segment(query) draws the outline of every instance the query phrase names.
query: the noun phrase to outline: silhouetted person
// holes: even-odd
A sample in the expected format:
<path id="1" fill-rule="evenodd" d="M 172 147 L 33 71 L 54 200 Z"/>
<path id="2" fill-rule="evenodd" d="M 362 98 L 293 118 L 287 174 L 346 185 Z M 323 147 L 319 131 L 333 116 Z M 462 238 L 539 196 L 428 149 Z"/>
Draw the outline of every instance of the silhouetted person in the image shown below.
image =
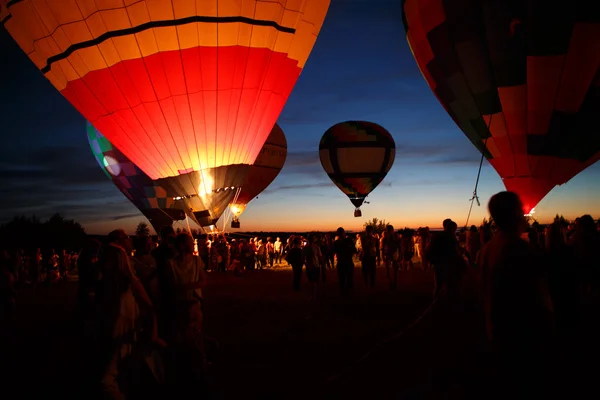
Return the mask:
<path id="1" fill-rule="evenodd" d="M 286 256 L 287 263 L 291 265 L 293 272 L 293 288 L 296 292 L 300 290 L 300 286 L 302 274 L 302 269 L 304 262 L 304 257 L 303 252 L 301 248 L 301 237 L 294 237 L 290 238 L 291 242 L 290 244 L 291 246 Z"/>
<path id="2" fill-rule="evenodd" d="M 344 229 L 340 227 L 337 230 L 338 240 L 334 241 L 333 248 L 334 252 L 337 258 L 337 269 L 340 289 L 342 293 L 351 291 L 353 287 L 353 280 L 354 268 L 353 255 L 355 254 L 356 250 L 355 244 L 351 238 L 346 237 Z"/>
<path id="3" fill-rule="evenodd" d="M 110 357 L 105 367 L 101 383 L 103 391 L 106 397 L 120 399 L 127 390 L 133 390 L 133 386 L 139 382 L 120 379 L 125 372 L 127 363 L 131 359 L 140 325 L 142 314 L 147 316 L 151 322 L 148 333 L 151 341 L 165 345 L 158 337 L 156 326 L 156 319 L 152 303 L 142 284 L 136 276 L 132 267 L 128 256 L 133 248 L 132 242 L 128 235 L 122 230 L 115 230 L 108 235 L 109 243 L 103 250 L 100 260 L 102 296 L 99 306 L 106 356 Z"/>
<path id="4" fill-rule="evenodd" d="M 458 294 L 458 288 L 461 276 L 464 271 L 464 261 L 460 253 L 459 245 L 456 236 L 457 224 L 449 218 L 443 221 L 444 230 L 433 238 L 427 250 L 428 258 L 434 269 L 435 283 L 434 293 L 433 294 L 434 298 L 438 296 L 443 288 L 446 287 L 447 296 L 454 297 Z"/>
<path id="5" fill-rule="evenodd" d="M 93 313 L 93 304 L 92 299 L 96 293 L 100 272 L 98 262 L 99 253 L 101 245 L 99 241 L 92 238 L 88 238 L 86 243 L 79 255 L 77 262 L 78 274 L 79 278 L 78 283 L 78 293 L 77 291 L 79 317 L 83 320 L 89 318 Z"/>
<path id="6" fill-rule="evenodd" d="M 490 199 L 488 207 L 497 229 L 491 240 L 481 250 L 478 265 L 481 271 L 482 293 L 487 335 L 498 351 L 499 365 L 518 386 L 514 389 L 521 393 L 528 390 L 542 389 L 537 379 L 541 374 L 542 364 L 539 359 L 542 353 L 541 349 L 547 345 L 552 326 L 550 297 L 543 276 L 541 258 L 529 244 L 520 238 L 527 228 L 522 204 L 517 194 L 510 192 L 500 192 Z M 510 380 L 502 383 L 503 388 L 510 388 Z"/>
<path id="7" fill-rule="evenodd" d="M 174 242 L 175 240 L 175 232 L 172 226 L 165 226 L 160 231 L 160 236 L 161 240 L 159 246 L 152 250 L 151 255 L 155 258 L 159 293 L 159 304 L 154 305 L 158 315 L 159 331 L 160 335 L 165 338 L 168 331 L 167 326 L 171 326 L 171 316 L 167 311 L 170 307 L 173 300 L 169 285 L 167 272 L 170 260 L 175 257 L 176 253 Z"/>
<path id="8" fill-rule="evenodd" d="M 472 265 L 476 263 L 477 256 L 481 248 L 481 237 L 480 233 L 475 225 L 472 225 L 466 235 L 466 244 L 465 246 L 466 254 L 471 264 Z"/>
<path id="9" fill-rule="evenodd" d="M 585 215 L 577 219 L 572 237 L 572 244 L 576 266 L 581 284 L 581 288 L 582 300 L 586 303 L 590 302 L 597 293 L 600 286 L 600 237 L 597 232 L 594 220 L 590 215 Z"/>
<path id="10" fill-rule="evenodd" d="M 308 234 L 308 243 L 303 249 L 304 262 L 306 269 L 306 273 L 308 281 L 311 287 L 311 295 L 316 298 L 318 295 L 318 286 L 320 275 L 321 266 L 324 260 L 319 244 L 319 237 L 315 234 Z"/>
<path id="11" fill-rule="evenodd" d="M 557 326 L 560 334 L 569 334 L 575 326 L 578 318 L 578 291 L 577 270 L 572 261 L 573 257 L 572 248 L 566 244 L 566 233 L 564 228 L 559 222 L 556 222 L 546 227 L 545 238 L 546 259 L 545 262 L 548 268 L 549 282 L 549 288 L 556 316 Z"/>
<path id="12" fill-rule="evenodd" d="M 398 272 L 399 268 L 401 255 L 400 252 L 400 241 L 392 225 L 387 225 L 386 231 L 382 232 L 382 236 L 380 240 L 380 244 L 381 258 L 384 263 L 389 284 L 390 290 L 395 290 L 397 287 Z"/>
<path id="13" fill-rule="evenodd" d="M 360 258 L 362 265 L 362 273 L 365 286 L 373 288 L 375 287 L 375 283 L 377 262 L 379 261 L 379 240 L 373 236 L 373 227 L 369 225 L 365 228 L 365 233 L 361 239 L 361 251 Z"/>

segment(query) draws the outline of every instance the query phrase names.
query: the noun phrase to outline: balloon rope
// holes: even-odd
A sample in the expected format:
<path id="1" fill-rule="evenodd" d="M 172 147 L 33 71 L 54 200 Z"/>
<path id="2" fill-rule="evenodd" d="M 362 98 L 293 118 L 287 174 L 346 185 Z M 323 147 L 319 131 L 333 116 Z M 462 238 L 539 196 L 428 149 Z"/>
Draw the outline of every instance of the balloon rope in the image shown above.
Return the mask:
<path id="1" fill-rule="evenodd" d="M 186 221 L 189 234 L 192 235 L 192 233 L 189 222 L 189 218 L 186 212 Z"/>
<path id="2" fill-rule="evenodd" d="M 478 206 L 480 206 L 479 198 L 477 192 L 478 185 L 479 181 L 484 157 L 484 153 L 482 153 L 479 166 L 477 177 L 473 194 L 472 198 L 470 200 L 471 203 L 469 209 L 468 215 L 465 223 L 465 227 L 468 227 L 468 225 L 472 210 L 474 201 L 477 201 Z"/>
<path id="3" fill-rule="evenodd" d="M 468 215 L 465 223 L 465 227 L 468 227 L 468 225 L 472 211 L 473 204 L 476 200 L 479 207 L 480 203 L 477 191 L 484 158 L 485 156 L 485 152 L 487 149 L 487 143 L 489 136 L 482 142 L 484 146 L 481 156 L 476 181 L 472 198 L 470 200 L 471 203 L 469 209 Z M 490 119 L 487 127 L 489 135 L 491 135 L 490 129 L 493 116 L 494 115 L 490 115 Z"/>

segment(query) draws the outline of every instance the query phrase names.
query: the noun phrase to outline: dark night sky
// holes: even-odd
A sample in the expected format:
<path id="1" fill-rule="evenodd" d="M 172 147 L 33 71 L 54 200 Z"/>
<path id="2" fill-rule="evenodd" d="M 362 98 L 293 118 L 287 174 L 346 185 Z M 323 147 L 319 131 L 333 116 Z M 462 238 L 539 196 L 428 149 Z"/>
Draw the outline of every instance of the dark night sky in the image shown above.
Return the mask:
<path id="1" fill-rule="evenodd" d="M 244 230 L 329 229 L 342 225 L 355 230 L 369 217 L 384 218 L 398 226 L 439 225 L 441 220 L 448 216 L 461 223 L 466 216 L 479 162 L 479 154 L 446 114 L 433 95 L 419 72 L 406 41 L 402 24 L 400 2 L 392 0 L 333 0 L 319 38 L 304 70 L 278 121 L 288 137 L 289 152 L 288 161 L 281 174 L 266 192 L 251 204 L 242 218 Z M 123 227 L 130 231 L 144 218 L 103 174 L 90 151 L 85 132 L 85 120 L 48 82 L 4 30 L 0 29 L 0 50 L 2 54 L 0 96 L 3 144 L 0 148 L 0 223 L 18 214 L 46 217 L 55 212 L 81 221 L 90 233 L 104 233 L 116 227 Z M 373 121 L 387 128 L 395 137 L 397 148 L 396 162 L 386 179 L 369 197 L 371 204 L 363 206 L 363 219 L 352 218 L 353 208 L 347 199 L 327 178 L 318 160 L 318 143 L 323 132 L 333 124 L 350 119 Z M 558 212 L 570 217 L 587 212 L 600 215 L 600 208 L 595 201 L 600 193 L 599 177 L 600 167 L 595 165 L 562 187 L 555 189 L 536 209 L 539 220 L 548 219 Z M 480 183 L 480 196 L 484 205 L 492 194 L 503 189 L 500 177 L 485 162 Z M 484 206 L 474 209 L 473 221 L 479 221 L 486 215 Z"/>

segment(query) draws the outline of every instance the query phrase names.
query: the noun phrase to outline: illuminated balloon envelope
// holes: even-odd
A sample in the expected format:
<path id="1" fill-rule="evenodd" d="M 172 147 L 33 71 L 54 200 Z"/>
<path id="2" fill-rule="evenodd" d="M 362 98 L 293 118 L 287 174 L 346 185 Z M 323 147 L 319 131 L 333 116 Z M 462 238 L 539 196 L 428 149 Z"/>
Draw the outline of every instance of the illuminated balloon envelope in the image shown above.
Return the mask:
<path id="1" fill-rule="evenodd" d="M 361 216 L 360 207 L 368 195 L 379 185 L 393 165 L 395 157 L 395 142 L 388 131 L 375 123 L 360 121 L 348 121 L 334 125 L 326 131 L 321 139 L 319 147 L 319 154 L 322 166 L 330 178 L 342 192 L 348 196 L 355 207 L 355 216 Z"/>
<path id="2" fill-rule="evenodd" d="M 283 131 L 276 123 L 252 166 L 251 166 L 245 181 L 238 195 L 230 205 L 230 211 L 233 213 L 232 228 L 240 228 L 239 217 L 245 211 L 247 204 L 255 198 L 269 186 L 279 174 L 285 163 L 287 155 L 287 141 Z"/>
<path id="3" fill-rule="evenodd" d="M 40 70 L 71 104 L 137 166 L 166 190 L 169 196 L 183 198 L 203 225 L 213 224 L 229 204 L 245 180 L 250 165 L 254 162 L 276 121 L 312 49 L 329 7 L 330 0 L 276 1 L 248 0 L 211 0 L 69 1 L 0 0 L 0 18 L 7 30 Z"/>
<path id="4" fill-rule="evenodd" d="M 151 179 L 138 168 L 89 123 L 87 123 L 87 135 L 90 147 L 99 165 L 104 172 L 115 185 L 142 213 L 150 222 L 157 233 L 165 226 L 171 226 L 174 220 L 185 220 L 185 211 L 177 207 L 176 201 L 166 195 L 166 191 L 162 187 L 154 185 Z"/>
<path id="5" fill-rule="evenodd" d="M 563 184 L 600 158 L 600 125 L 597 120 L 600 109 L 600 10 L 591 2 L 484 1 L 480 0 L 429 1 L 403 0 L 403 16 L 407 39 L 421 72 L 442 105 L 467 137 L 489 161 L 501 177 L 507 189 L 520 194 L 526 214 L 557 185 Z"/>

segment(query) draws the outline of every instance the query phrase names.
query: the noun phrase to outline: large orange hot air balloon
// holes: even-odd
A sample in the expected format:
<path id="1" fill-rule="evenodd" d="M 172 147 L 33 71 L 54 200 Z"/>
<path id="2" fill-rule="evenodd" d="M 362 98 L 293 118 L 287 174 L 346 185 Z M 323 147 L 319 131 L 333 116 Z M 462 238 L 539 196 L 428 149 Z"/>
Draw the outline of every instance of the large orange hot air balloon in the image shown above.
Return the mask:
<path id="1" fill-rule="evenodd" d="M 320 142 L 319 149 L 320 160 L 324 169 L 330 178 L 343 193 L 347 195 L 352 203 L 356 208 L 355 217 L 362 216 L 360 209 L 366 198 L 383 180 L 393 165 L 395 158 L 395 141 L 389 132 L 379 125 L 371 122 L 357 121 L 348 121 L 334 125 L 325 132 Z"/>
<path id="2" fill-rule="evenodd" d="M 233 215 L 231 228 L 240 228 L 239 216 L 245 211 L 247 204 L 255 198 L 269 186 L 279 174 L 285 163 L 287 155 L 287 141 L 283 131 L 276 123 L 271 132 L 254 163 L 250 168 L 248 175 L 239 193 L 230 205 L 230 210 Z"/>
<path id="3" fill-rule="evenodd" d="M 158 234 L 163 227 L 172 225 L 173 221 L 182 220 L 186 217 L 184 210 L 178 207 L 177 201 L 167 196 L 164 189 L 157 185 L 145 174 L 117 149 L 99 132 L 88 122 L 87 127 L 87 135 L 91 150 L 102 170 L 117 187 L 142 213 L 149 221 Z"/>
<path id="4" fill-rule="evenodd" d="M 183 199 L 190 210 L 204 226 L 214 223 L 232 200 L 275 123 L 313 47 L 329 6 L 329 0 L 242 0 L 160 0 L 118 1 L 111 0 L 19 1 L 0 0 L 0 17 L 6 29 L 55 87 L 116 147 L 172 196 Z"/>
<path id="5" fill-rule="evenodd" d="M 565 2 L 456 0 L 447 1 L 437 0 L 430 1 L 404 0 L 404 23 L 409 44 L 422 73 L 439 100 L 464 133 L 490 162 L 502 178 L 506 188 L 519 194 L 527 214 L 553 187 L 564 183 L 600 158 L 600 126 L 597 116 L 600 110 L 600 12 L 593 2 L 570 1 Z"/>

